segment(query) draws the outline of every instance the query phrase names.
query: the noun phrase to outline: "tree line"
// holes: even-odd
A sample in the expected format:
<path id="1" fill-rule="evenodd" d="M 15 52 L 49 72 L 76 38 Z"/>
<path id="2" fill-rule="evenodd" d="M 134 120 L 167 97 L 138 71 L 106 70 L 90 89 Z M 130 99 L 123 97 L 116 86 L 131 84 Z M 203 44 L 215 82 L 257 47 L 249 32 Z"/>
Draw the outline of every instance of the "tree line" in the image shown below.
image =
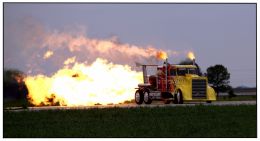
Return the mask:
<path id="1" fill-rule="evenodd" d="M 3 98 L 6 99 L 10 98 L 11 99 L 19 99 L 26 98 L 27 94 L 28 94 L 28 90 L 26 84 L 25 85 L 24 79 L 26 76 L 22 71 L 15 69 L 4 69 L 3 76 Z"/>

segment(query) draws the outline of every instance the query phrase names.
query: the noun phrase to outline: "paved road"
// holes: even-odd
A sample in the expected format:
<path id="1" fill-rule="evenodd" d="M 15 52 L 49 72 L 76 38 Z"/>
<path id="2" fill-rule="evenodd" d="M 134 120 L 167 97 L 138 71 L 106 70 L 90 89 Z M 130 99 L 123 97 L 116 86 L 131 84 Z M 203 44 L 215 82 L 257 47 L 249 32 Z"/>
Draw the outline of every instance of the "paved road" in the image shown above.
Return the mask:
<path id="1" fill-rule="evenodd" d="M 242 96 L 252 96 L 256 95 L 256 91 L 252 91 L 254 92 L 235 92 L 235 95 Z M 219 96 L 228 96 L 228 93 L 219 93 Z"/>
<path id="2" fill-rule="evenodd" d="M 215 105 L 219 106 L 230 105 L 256 105 L 256 101 L 216 101 L 211 103 L 199 102 L 191 102 L 183 104 L 164 104 L 161 102 L 155 102 L 152 104 L 148 105 L 144 104 L 140 105 L 134 104 L 129 104 L 111 105 L 106 105 L 88 106 L 76 106 L 78 107 L 72 106 L 52 106 L 34 107 L 28 107 L 28 109 L 23 109 L 20 107 L 12 107 L 4 109 L 6 111 L 17 111 L 15 112 L 24 111 L 33 111 L 52 110 L 65 110 L 80 109 L 84 109 L 103 108 L 116 108 L 114 107 L 123 108 L 128 108 L 147 107 L 152 107 L 150 108 L 157 107 L 172 107 L 187 106 L 204 105 L 208 106 Z"/>

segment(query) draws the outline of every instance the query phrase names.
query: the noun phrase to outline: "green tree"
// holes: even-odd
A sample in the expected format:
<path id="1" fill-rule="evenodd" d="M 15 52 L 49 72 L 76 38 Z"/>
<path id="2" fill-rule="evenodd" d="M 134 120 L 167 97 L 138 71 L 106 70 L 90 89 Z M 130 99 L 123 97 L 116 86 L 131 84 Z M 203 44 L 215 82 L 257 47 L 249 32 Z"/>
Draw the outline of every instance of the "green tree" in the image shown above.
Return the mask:
<path id="1" fill-rule="evenodd" d="M 229 90 L 230 90 L 231 87 L 229 85 L 230 74 L 227 69 L 227 68 L 220 64 L 218 64 L 214 66 L 209 66 L 211 67 L 207 68 L 207 72 L 208 82 L 213 85 L 213 87 L 215 90 L 217 94 L 217 98 L 219 96 L 219 92 L 225 92 Z"/>
<path id="2" fill-rule="evenodd" d="M 230 88 L 228 92 L 228 98 L 236 97 L 236 93 L 235 95 L 234 90 L 230 85 Z"/>
<path id="3" fill-rule="evenodd" d="M 24 101 L 22 106 L 25 107 L 27 106 L 27 98 L 28 90 L 26 85 L 24 81 L 25 75 L 23 72 L 15 69 L 4 69 L 3 76 L 3 96 L 4 100 L 7 99 L 19 100 L 23 100 Z"/>

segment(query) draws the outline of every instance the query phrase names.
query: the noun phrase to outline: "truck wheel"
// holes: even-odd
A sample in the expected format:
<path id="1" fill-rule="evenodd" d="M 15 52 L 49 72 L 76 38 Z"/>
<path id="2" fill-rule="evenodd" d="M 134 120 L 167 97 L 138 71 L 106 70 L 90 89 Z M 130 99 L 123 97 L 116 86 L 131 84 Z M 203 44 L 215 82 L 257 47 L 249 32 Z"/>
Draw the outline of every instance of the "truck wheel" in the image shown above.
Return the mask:
<path id="1" fill-rule="evenodd" d="M 152 102 L 152 100 L 148 91 L 145 91 L 144 94 L 144 103 L 147 104 L 151 104 Z"/>
<path id="2" fill-rule="evenodd" d="M 206 103 L 211 103 L 213 101 L 206 101 Z"/>
<path id="3" fill-rule="evenodd" d="M 183 104 L 183 99 L 182 94 L 180 90 L 179 89 L 175 95 L 174 93 L 174 103 L 177 104 Z"/>
<path id="4" fill-rule="evenodd" d="M 170 104 L 171 100 L 167 99 L 164 99 L 164 104 Z"/>
<path id="5" fill-rule="evenodd" d="M 142 91 L 138 90 L 137 90 L 135 94 L 135 100 L 136 104 L 140 105 L 141 104 L 143 103 L 144 97 Z"/>
<path id="6" fill-rule="evenodd" d="M 163 99 L 164 104 L 170 104 L 172 100 L 173 96 L 170 92 L 162 92 L 161 95 L 162 101 Z"/>

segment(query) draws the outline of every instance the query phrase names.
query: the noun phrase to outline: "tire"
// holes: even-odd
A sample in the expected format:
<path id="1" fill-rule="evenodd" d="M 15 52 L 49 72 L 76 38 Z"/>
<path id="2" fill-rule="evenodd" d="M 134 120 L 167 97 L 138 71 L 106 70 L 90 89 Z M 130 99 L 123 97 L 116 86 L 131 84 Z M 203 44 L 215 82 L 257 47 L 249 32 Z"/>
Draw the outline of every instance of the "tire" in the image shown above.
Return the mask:
<path id="1" fill-rule="evenodd" d="M 165 99 L 164 100 L 164 104 L 170 104 L 171 100 Z"/>
<path id="2" fill-rule="evenodd" d="M 143 94 L 141 90 L 137 90 L 135 94 L 135 100 L 136 104 L 137 104 L 139 105 L 143 103 L 144 99 L 144 98 Z"/>
<path id="3" fill-rule="evenodd" d="M 162 101 L 163 99 L 164 104 L 170 104 L 172 100 L 173 96 L 171 93 L 167 92 L 162 92 L 161 95 Z"/>
<path id="4" fill-rule="evenodd" d="M 144 103 L 147 104 L 151 104 L 152 102 L 152 98 L 151 100 L 150 93 L 148 91 L 144 91 L 143 98 L 144 96 Z"/>
<path id="5" fill-rule="evenodd" d="M 206 103 L 211 103 L 213 101 L 206 101 Z"/>
<path id="6" fill-rule="evenodd" d="M 179 89 L 175 95 L 174 93 L 174 103 L 177 104 L 183 104 L 183 98 L 182 93 Z"/>

